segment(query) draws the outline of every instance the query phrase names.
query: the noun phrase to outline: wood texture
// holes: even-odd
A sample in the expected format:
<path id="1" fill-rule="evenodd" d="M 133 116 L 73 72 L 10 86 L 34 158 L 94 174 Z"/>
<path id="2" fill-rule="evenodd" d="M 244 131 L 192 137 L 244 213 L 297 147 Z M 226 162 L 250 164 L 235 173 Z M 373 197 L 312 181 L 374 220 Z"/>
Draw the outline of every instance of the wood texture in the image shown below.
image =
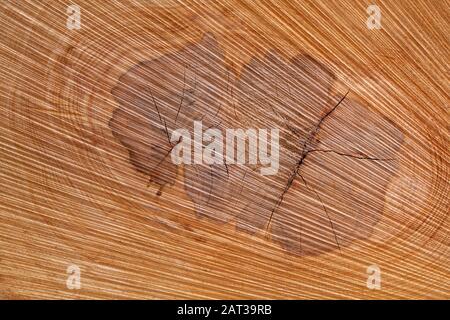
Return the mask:
<path id="1" fill-rule="evenodd" d="M 36 298 L 145 298 L 352 299 L 449 298 L 449 216 L 448 111 L 449 3 L 445 1 L 380 1 L 382 30 L 366 28 L 368 1 L 338 1 L 216 1 L 207 2 L 135 1 L 128 3 L 76 2 L 81 9 L 81 29 L 69 30 L 66 26 L 68 2 L 2 2 L 3 37 L 0 41 L 1 77 L 0 162 L 0 297 L 7 299 Z M 192 127 L 194 120 L 201 120 L 205 128 L 280 128 L 280 167 L 277 175 L 260 175 L 261 165 L 174 165 L 167 156 L 176 144 L 169 138 L 171 130 Z M 67 267 L 74 264 L 81 268 L 81 290 L 66 288 Z M 373 264 L 381 268 L 381 290 L 367 289 L 367 268 Z"/>

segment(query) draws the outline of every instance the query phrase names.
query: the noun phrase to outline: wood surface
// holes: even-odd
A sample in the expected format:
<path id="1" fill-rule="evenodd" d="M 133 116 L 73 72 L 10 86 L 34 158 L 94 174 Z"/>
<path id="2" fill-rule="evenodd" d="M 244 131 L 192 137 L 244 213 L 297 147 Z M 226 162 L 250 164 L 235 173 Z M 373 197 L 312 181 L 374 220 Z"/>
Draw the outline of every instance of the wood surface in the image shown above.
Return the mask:
<path id="1" fill-rule="evenodd" d="M 2 1 L 0 15 L 2 21 L 0 91 L 0 299 L 446 299 L 450 298 L 449 181 L 449 1 L 375 1 L 381 11 L 381 29 L 369 29 L 366 23 L 370 1 L 146 1 L 76 1 L 81 11 L 81 29 L 67 29 L 67 1 Z M 169 133 L 178 128 L 192 128 L 193 120 L 201 120 L 206 128 L 280 128 L 279 171 L 272 175 L 259 174 L 264 165 L 205 164 L 175 165 L 168 155 L 178 142 L 170 141 Z M 81 268 L 81 289 L 69 289 L 66 285 L 68 266 Z M 375 265 L 381 270 L 381 289 L 367 288 L 368 267 Z"/>

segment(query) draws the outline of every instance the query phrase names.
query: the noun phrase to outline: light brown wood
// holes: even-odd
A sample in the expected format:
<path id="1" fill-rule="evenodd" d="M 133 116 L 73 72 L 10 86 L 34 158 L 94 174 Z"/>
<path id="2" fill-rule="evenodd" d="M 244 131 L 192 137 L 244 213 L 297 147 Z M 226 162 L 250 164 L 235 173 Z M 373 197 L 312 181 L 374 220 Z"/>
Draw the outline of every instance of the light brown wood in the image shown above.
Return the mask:
<path id="1" fill-rule="evenodd" d="M 449 299 L 449 214 L 448 111 L 449 3 L 445 1 L 385 1 L 377 4 L 381 10 L 381 29 L 367 28 L 369 1 L 179 2 L 172 1 L 76 2 L 81 10 L 81 29 L 67 29 L 67 2 L 1 2 L 2 37 L 0 41 L 1 77 L 0 162 L 0 297 L 4 299 L 41 298 L 142 298 L 355 299 Z M 280 167 L 276 175 L 260 175 L 261 165 L 174 165 L 168 156 L 176 143 L 167 141 L 173 129 L 192 128 L 193 121 L 201 119 L 205 128 L 280 128 Z M 74 265 L 81 269 L 81 290 L 66 287 L 67 267 Z M 381 289 L 367 288 L 368 266 L 380 267 Z"/>

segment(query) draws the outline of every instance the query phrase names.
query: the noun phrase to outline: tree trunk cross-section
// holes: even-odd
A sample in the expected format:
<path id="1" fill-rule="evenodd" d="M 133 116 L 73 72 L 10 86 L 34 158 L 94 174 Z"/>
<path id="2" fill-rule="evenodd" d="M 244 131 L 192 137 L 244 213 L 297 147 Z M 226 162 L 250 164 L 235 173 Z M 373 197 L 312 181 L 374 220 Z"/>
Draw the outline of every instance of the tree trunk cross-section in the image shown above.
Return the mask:
<path id="1" fill-rule="evenodd" d="M 186 191 L 195 204 L 197 216 L 210 218 L 218 222 L 227 222 L 235 218 L 237 230 L 253 234 L 266 230 L 265 236 L 280 244 L 287 252 L 299 255 L 311 255 L 342 248 L 356 239 L 367 238 L 382 213 L 386 186 L 397 169 L 396 156 L 403 139 L 401 130 L 380 115 L 351 100 L 347 91 L 340 96 L 331 95 L 331 88 L 336 77 L 319 62 L 307 55 L 298 55 L 289 61 L 284 61 L 274 50 L 261 59 L 252 58 L 237 77 L 225 67 L 224 54 L 213 35 L 207 33 L 200 43 L 190 45 L 180 51 L 138 64 L 123 74 L 112 92 L 120 107 L 114 111 L 110 124 L 114 134 L 128 150 L 131 163 L 157 185 L 174 184 L 178 171 L 169 154 L 175 146 L 170 140 L 171 132 L 178 128 L 192 128 L 194 121 L 202 121 L 206 128 L 213 126 L 225 130 L 229 128 L 281 128 L 280 149 L 280 167 L 277 174 L 264 176 L 260 174 L 260 164 L 249 166 L 221 164 L 204 164 L 186 165 L 184 182 Z M 250 151 L 247 145 L 245 152 L 248 160 Z"/>
<path id="2" fill-rule="evenodd" d="M 161 0 L 101 1 L 34 0 L 30 1 L 0 1 L 2 28 L 0 50 L 0 298 L 9 299 L 339 299 L 449 299 L 450 271 L 449 58 L 449 1 L 433 0 L 336 0 L 183 1 Z M 248 135 L 244 148 L 227 144 L 227 130 L 239 130 Z M 80 288 L 71 289 L 66 285 L 72 270 L 80 270 Z M 370 7 L 377 5 L 382 24 L 373 29 Z M 368 285 L 374 269 L 379 271 L 379 288 Z M 174 154 L 194 162 L 187 164 L 174 161 Z M 223 135 L 221 149 L 216 142 L 211 133 Z M 260 135 L 267 136 L 267 145 L 261 144 Z"/>

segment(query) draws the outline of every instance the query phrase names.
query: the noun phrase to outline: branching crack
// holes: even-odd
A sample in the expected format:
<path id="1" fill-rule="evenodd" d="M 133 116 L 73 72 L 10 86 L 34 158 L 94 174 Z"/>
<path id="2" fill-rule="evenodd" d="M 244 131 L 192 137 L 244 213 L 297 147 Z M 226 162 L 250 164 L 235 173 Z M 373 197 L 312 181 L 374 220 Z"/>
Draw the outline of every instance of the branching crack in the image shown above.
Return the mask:
<path id="1" fill-rule="evenodd" d="M 170 148 L 164 156 L 158 163 L 155 168 L 157 169 L 163 162 L 172 151 L 175 146 L 182 141 L 182 137 L 180 137 L 178 141 L 178 142 L 173 145 L 171 143 L 171 147 Z M 147 188 L 149 187 L 151 182 L 152 182 L 152 178 L 151 176 L 148 182 L 147 187 Z M 158 195 L 162 194 L 161 193 L 162 188 L 161 187 L 158 191 Z"/>
<path id="2" fill-rule="evenodd" d="M 302 175 L 298 172 L 297 174 L 299 175 L 306 188 L 311 191 L 314 192 L 317 198 L 321 204 L 324 211 L 329 221 L 330 225 L 331 228 L 334 235 L 335 241 L 339 251 L 341 251 L 336 232 L 335 233 L 334 225 L 331 218 L 328 213 L 326 208 L 318 192 L 314 189 L 308 185 L 308 184 Z"/>
<path id="3" fill-rule="evenodd" d="M 336 105 L 332 108 L 322 117 L 314 127 L 304 142 L 302 152 L 300 158 L 297 162 L 289 177 L 285 187 L 277 202 L 273 208 L 267 225 L 266 232 L 268 232 L 275 212 L 280 206 L 283 201 L 286 194 L 289 190 L 293 183 L 297 175 L 300 175 L 306 187 L 306 182 L 299 172 L 300 168 L 310 151 L 308 147 L 311 142 L 315 137 L 319 131 L 323 122 L 332 114 L 345 99 L 349 93 L 349 89 L 344 96 L 338 101 Z M 340 248 L 334 228 L 332 221 L 327 212 L 324 205 L 319 196 L 317 192 L 314 191 L 322 205 L 327 216 L 330 222 L 336 241 L 337 246 Z"/>
<path id="4" fill-rule="evenodd" d="M 180 102 L 175 119 L 175 123 L 176 123 L 181 109 L 184 98 L 185 93 L 186 79 L 186 72 L 187 66 L 185 66 L 184 71 L 183 77 L 183 81 L 182 96 Z"/>
<path id="5" fill-rule="evenodd" d="M 322 149 L 314 149 L 309 151 L 308 153 L 319 152 L 330 153 L 334 153 L 339 155 L 353 158 L 358 159 L 362 159 L 376 161 L 392 161 L 396 159 L 392 158 L 383 158 L 371 157 L 367 155 L 361 153 L 359 154 L 352 154 L 339 152 L 334 150 Z"/>
<path id="6" fill-rule="evenodd" d="M 150 94 L 152 98 L 153 102 L 153 103 L 158 114 L 158 115 L 161 125 L 165 126 L 164 127 L 163 131 L 164 131 L 168 139 L 168 142 L 171 147 L 172 145 L 172 143 L 171 143 L 168 130 L 166 120 L 162 118 L 162 117 L 157 104 L 156 101 L 156 100 L 151 89 L 148 90 L 150 90 Z"/>

